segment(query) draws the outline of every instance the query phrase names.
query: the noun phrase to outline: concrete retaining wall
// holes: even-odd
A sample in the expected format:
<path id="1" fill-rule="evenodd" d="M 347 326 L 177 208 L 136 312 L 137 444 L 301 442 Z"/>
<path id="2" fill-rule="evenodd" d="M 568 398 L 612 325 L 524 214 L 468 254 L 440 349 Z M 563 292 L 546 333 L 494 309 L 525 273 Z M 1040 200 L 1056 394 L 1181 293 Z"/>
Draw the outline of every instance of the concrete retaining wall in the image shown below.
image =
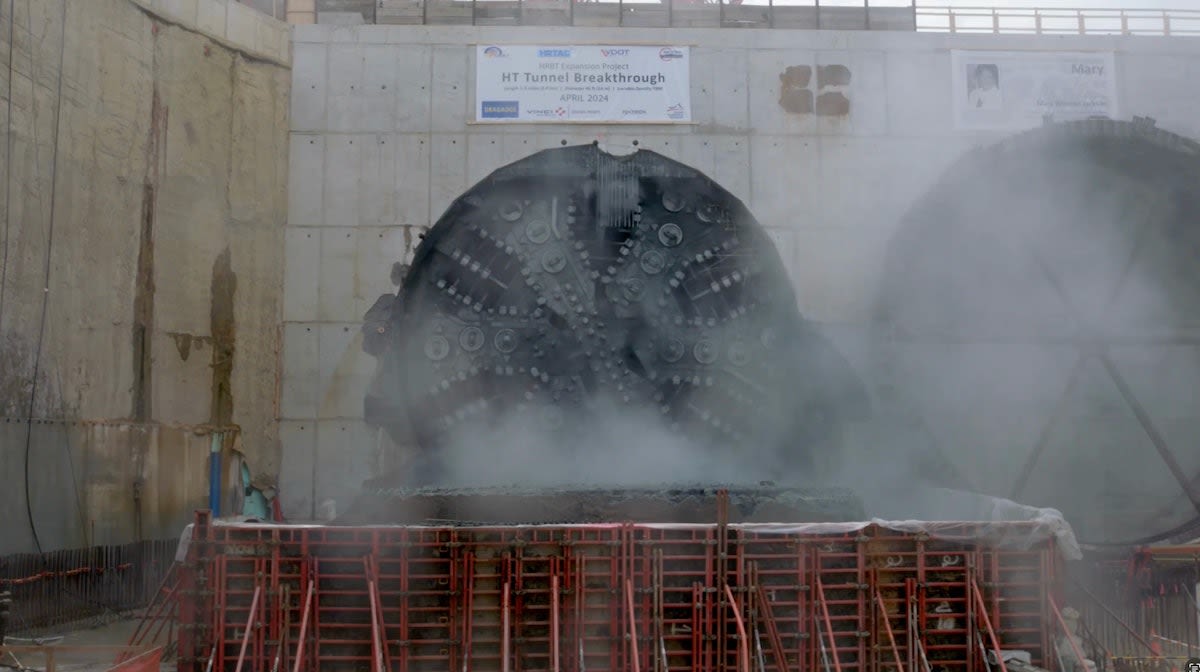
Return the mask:
<path id="1" fill-rule="evenodd" d="M 26 456 L 30 458 L 31 511 L 43 549 L 126 542 L 136 537 L 173 536 L 206 499 L 208 428 L 240 426 L 242 448 L 256 472 L 273 477 L 278 467 L 276 399 L 286 194 L 289 57 L 286 26 L 225 0 L 37 0 L 16 3 L 15 22 L 4 2 L 0 17 L 0 120 L 8 132 L 4 158 L 3 297 L 0 303 L 0 418 L 0 508 L 13 518 L 0 536 L 0 553 L 33 550 L 33 537 L 26 523 Z"/>
<path id="2" fill-rule="evenodd" d="M 379 294 L 394 291 L 387 277 L 390 263 L 408 258 L 420 233 L 464 190 L 496 168 L 544 148 L 600 140 L 615 146 L 637 145 L 680 160 L 706 172 L 744 201 L 770 230 L 788 264 L 805 314 L 851 336 L 865 323 L 878 285 L 884 252 L 902 215 L 965 151 L 1000 139 L 998 134 L 956 131 L 952 123 L 951 49 L 1116 51 L 1119 116 L 1154 116 L 1162 128 L 1200 138 L 1200 91 L 1181 84 L 1200 75 L 1200 43 L 1180 38 L 977 36 L 880 32 L 530 28 L 343 26 L 295 26 L 290 179 L 282 398 L 285 504 L 294 515 L 306 515 L 325 498 L 342 497 L 377 464 L 380 439 L 361 421 L 361 402 L 375 360 L 359 352 L 360 316 Z M 472 48 L 477 43 L 684 43 L 693 45 L 692 96 L 695 126 L 472 126 Z M 832 117 L 791 114 L 780 105 L 781 76 L 789 66 L 845 65 L 851 73 L 848 115 Z"/>

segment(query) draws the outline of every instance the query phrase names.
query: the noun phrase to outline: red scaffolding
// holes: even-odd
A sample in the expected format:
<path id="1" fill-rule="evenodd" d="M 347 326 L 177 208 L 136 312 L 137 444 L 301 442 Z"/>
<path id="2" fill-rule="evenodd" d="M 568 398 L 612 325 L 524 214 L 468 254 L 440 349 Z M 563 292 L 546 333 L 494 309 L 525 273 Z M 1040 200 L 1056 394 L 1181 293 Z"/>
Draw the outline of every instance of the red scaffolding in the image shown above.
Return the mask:
<path id="1" fill-rule="evenodd" d="M 994 649 L 1029 651 L 1034 664 L 1053 670 L 1055 571 L 1058 560 L 1053 541 L 1025 523 L 930 523 L 920 530 L 877 524 L 621 524 L 475 527 L 388 526 L 342 527 L 212 523 L 202 512 L 195 523 L 179 573 L 179 670 L 365 670 L 463 672 L 708 672 L 775 672 L 807 670 L 839 672 L 983 672 Z"/>

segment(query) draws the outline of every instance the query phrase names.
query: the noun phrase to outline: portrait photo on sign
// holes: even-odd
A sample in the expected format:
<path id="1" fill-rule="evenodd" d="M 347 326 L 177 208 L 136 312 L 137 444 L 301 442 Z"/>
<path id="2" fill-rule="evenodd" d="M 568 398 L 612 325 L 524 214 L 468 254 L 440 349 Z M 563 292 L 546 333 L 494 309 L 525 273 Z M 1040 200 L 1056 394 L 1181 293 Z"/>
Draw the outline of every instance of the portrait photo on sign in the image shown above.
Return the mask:
<path id="1" fill-rule="evenodd" d="M 969 108 L 991 110 L 1001 109 L 1002 105 L 1000 82 L 1000 72 L 998 66 L 990 63 L 978 64 L 967 64 L 966 70 L 967 84 L 967 98 Z"/>

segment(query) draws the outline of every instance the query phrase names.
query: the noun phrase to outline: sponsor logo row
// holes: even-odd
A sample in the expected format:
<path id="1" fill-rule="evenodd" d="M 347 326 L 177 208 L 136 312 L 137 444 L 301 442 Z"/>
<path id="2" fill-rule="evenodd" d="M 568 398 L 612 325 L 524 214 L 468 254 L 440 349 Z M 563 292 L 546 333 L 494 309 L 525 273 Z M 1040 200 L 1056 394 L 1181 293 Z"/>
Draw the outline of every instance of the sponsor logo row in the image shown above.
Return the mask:
<path id="1" fill-rule="evenodd" d="M 521 117 L 519 101 L 482 101 L 481 106 L 481 118 L 488 119 L 517 119 Z M 568 109 L 561 107 L 526 109 L 526 116 L 534 118 L 565 118 L 568 114 Z M 666 116 L 671 119 L 683 119 L 685 115 L 685 110 L 682 104 L 675 104 L 666 108 Z M 645 116 L 650 113 L 645 109 L 621 109 L 622 117 L 632 117 Z M 599 114 L 600 110 L 574 110 L 575 114 L 582 117 Z"/>
<path id="2" fill-rule="evenodd" d="M 573 58 L 572 48 L 539 48 L 537 54 L 538 58 Z M 672 47 L 664 47 L 659 50 L 659 58 L 664 61 L 681 59 L 684 55 L 682 50 Z M 600 51 L 603 57 L 608 58 L 628 56 L 632 50 L 628 48 L 601 48 Z M 486 58 L 505 58 L 509 55 L 501 47 L 492 45 L 484 48 L 483 53 Z"/>

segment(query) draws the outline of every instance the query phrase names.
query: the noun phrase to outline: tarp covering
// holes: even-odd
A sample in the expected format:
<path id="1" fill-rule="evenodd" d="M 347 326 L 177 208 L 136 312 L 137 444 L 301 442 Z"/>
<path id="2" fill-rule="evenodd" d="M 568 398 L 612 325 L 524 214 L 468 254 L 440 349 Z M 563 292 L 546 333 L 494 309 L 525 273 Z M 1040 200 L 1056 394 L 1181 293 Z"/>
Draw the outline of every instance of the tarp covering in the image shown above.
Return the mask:
<path id="1" fill-rule="evenodd" d="M 906 517 L 902 519 L 873 518 L 867 521 L 845 522 L 732 524 L 731 528 L 764 533 L 808 535 L 843 534 L 863 530 L 871 526 L 903 533 L 923 533 L 932 538 L 966 542 L 979 541 L 995 547 L 1027 550 L 1052 538 L 1061 555 L 1066 559 L 1077 560 L 1082 558 L 1082 552 L 1073 530 L 1060 512 L 1054 509 L 1028 506 L 1005 499 L 970 492 L 939 488 L 928 488 L 915 492 L 910 492 L 901 500 L 883 496 L 890 502 L 889 509 Z M 667 524 L 651 524 L 646 527 L 665 528 L 678 528 L 687 526 Z"/>
<path id="2" fill-rule="evenodd" d="M 968 542 L 978 541 L 994 547 L 1027 550 L 1052 538 L 1061 555 L 1066 559 L 1077 560 L 1082 558 L 1081 548 L 1071 527 L 1058 510 L 1021 505 L 1010 500 L 950 489 L 926 489 L 917 497 L 911 497 L 896 511 L 907 515 L 906 519 L 894 520 L 875 518 L 866 521 L 806 523 L 731 523 L 730 528 L 762 533 L 809 535 L 840 534 L 860 531 L 872 526 L 897 532 L 927 535 L 932 538 Z M 678 529 L 711 527 L 711 524 L 638 523 L 642 526 L 655 529 Z M 185 559 L 193 525 L 188 525 L 183 532 L 176 557 L 179 562 Z M 216 525 L 256 524 L 262 521 L 235 518 L 212 521 Z M 531 525 L 525 527 L 595 527 L 595 525 Z M 285 526 L 280 527 L 323 527 L 318 525 Z M 947 513 L 953 513 L 954 520 L 947 519 Z"/>

